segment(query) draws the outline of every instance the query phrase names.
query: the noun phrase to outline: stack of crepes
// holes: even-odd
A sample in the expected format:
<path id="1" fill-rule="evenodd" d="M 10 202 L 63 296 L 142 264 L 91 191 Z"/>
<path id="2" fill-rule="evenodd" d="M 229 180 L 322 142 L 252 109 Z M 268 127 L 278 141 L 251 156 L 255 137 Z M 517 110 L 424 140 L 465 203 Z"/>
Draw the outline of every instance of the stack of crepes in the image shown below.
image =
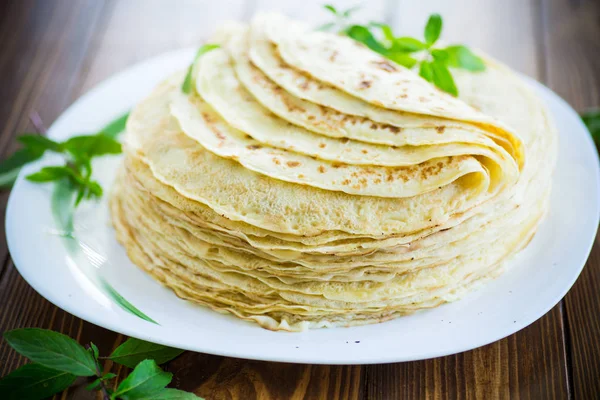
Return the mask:
<path id="1" fill-rule="evenodd" d="M 220 47 L 201 56 L 193 69 L 193 89 L 189 95 L 182 91 L 183 72 L 168 79 L 132 111 L 127 127 L 124 164 L 111 194 L 111 211 L 117 235 L 132 261 L 181 297 L 257 323 L 268 329 L 297 331 L 312 328 L 355 325 L 379 322 L 451 301 L 501 273 L 504 261 L 528 244 L 547 209 L 555 152 L 555 133 L 542 104 L 509 69 L 487 59 L 485 72 L 452 71 L 461 95 L 457 98 L 440 91 L 413 72 L 384 58 L 345 36 L 319 32 L 280 15 L 260 14 L 248 25 L 228 24 L 212 38 Z"/>

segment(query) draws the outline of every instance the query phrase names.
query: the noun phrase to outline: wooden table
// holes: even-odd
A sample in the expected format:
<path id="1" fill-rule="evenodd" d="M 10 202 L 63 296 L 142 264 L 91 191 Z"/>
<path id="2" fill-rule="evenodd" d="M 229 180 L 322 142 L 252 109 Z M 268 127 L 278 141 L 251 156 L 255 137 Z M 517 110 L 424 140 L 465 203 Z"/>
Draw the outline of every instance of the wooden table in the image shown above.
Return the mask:
<path id="1" fill-rule="evenodd" d="M 567 296 L 542 318 L 527 328 L 503 340 L 462 354 L 418 362 L 363 366 L 335 366 L 301 365 L 251 361 L 187 352 L 166 367 L 175 374 L 174 385 L 210 399 L 302 399 L 529 398 L 537 399 L 562 398 L 596 399 L 600 396 L 600 246 L 598 239 L 582 275 Z M 320 9 L 321 0 L 176 0 L 5 0 L 0 2 L 0 156 L 5 157 L 14 150 L 16 133 L 31 130 L 27 115 L 35 109 L 48 125 L 76 98 L 110 75 L 136 62 L 171 49 L 197 45 L 225 19 L 248 19 L 257 9 L 277 9 L 315 24 L 323 22 L 330 17 Z M 444 18 L 443 39 L 478 46 L 516 69 L 545 83 L 579 110 L 600 105 L 600 0 L 438 0 L 424 1 L 402 0 L 369 0 L 357 18 L 388 22 L 399 32 L 419 35 L 430 12 L 440 12 Z M 86 322 L 57 308 L 37 294 L 20 276 L 13 265 L 1 231 L 0 246 L 0 332 L 21 327 L 40 327 L 58 330 L 86 342 L 93 340 L 102 349 L 111 350 L 124 340 L 122 336 Z M 26 361 L 2 342 L 0 348 L 0 377 Z M 58 397 L 65 399 L 90 399 L 95 397 L 79 385 Z M 122 376 L 126 371 L 107 362 L 106 366 Z M 8 193 L 2 193 L 0 210 L 4 213 Z M 333 1 L 343 8 L 355 2 Z"/>

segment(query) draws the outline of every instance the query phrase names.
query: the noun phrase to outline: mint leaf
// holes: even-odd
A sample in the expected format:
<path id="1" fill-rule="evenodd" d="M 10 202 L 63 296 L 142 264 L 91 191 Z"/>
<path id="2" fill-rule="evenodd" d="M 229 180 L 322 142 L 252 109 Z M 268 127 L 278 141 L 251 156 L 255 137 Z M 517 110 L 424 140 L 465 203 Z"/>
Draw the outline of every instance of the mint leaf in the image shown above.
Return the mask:
<path id="1" fill-rule="evenodd" d="M 95 135 L 88 135 L 76 136 L 69 139 L 62 144 L 63 148 L 71 154 L 76 159 L 90 159 L 94 157 L 110 154 L 120 154 L 122 150 L 122 147 L 120 143 L 110 137 L 103 134 L 97 134 Z"/>
<path id="2" fill-rule="evenodd" d="M 429 82 L 433 82 L 433 72 L 431 64 L 431 62 L 426 61 L 422 61 L 420 65 L 419 75 Z"/>
<path id="3" fill-rule="evenodd" d="M 59 180 L 66 177 L 72 178 L 75 174 L 73 170 L 67 166 L 50 166 L 48 167 L 44 167 L 38 172 L 27 175 L 26 179 L 33 182 L 49 182 Z"/>
<path id="4" fill-rule="evenodd" d="M 455 84 L 450 72 L 445 64 L 434 60 L 431 64 L 433 75 L 433 83 L 440 89 L 454 96 L 458 96 L 458 91 Z"/>
<path id="5" fill-rule="evenodd" d="M 372 50 L 381 54 L 386 54 L 389 50 L 379 42 L 370 31 L 367 27 L 360 25 L 351 25 L 346 31 L 347 36 L 365 45 Z"/>
<path id="6" fill-rule="evenodd" d="M 148 342 L 134 338 L 130 338 L 113 351 L 113 353 L 108 357 L 113 361 L 133 369 L 137 364 L 146 359 L 154 360 L 158 364 L 162 364 L 169 361 L 183 353 L 184 350 L 179 349 Z"/>
<path id="7" fill-rule="evenodd" d="M 117 137 L 119 134 L 125 130 L 127 120 L 129 116 L 129 112 L 128 112 L 114 120 L 100 130 L 100 133 L 113 139 Z"/>
<path id="8" fill-rule="evenodd" d="M 429 47 L 435 43 L 438 39 L 441 33 L 442 29 L 442 17 L 438 14 L 432 14 L 429 18 L 425 28 L 424 35 L 426 43 Z"/>
<path id="9" fill-rule="evenodd" d="M 102 381 L 101 378 L 98 378 L 85 387 L 85 390 L 90 391 L 96 390 L 96 389 L 100 387 Z"/>
<path id="10" fill-rule="evenodd" d="M 427 48 L 426 44 L 414 38 L 410 37 L 401 37 L 393 40 L 394 48 L 400 51 L 409 52 L 414 52 L 423 50 Z"/>
<path id="11" fill-rule="evenodd" d="M 582 113 L 581 117 L 584 123 L 588 129 L 597 146 L 600 146 L 600 109 L 596 109 L 594 110 L 590 110 Z"/>
<path id="12" fill-rule="evenodd" d="M 172 374 L 162 371 L 158 366 L 154 360 L 145 360 L 138 364 L 128 377 L 120 383 L 113 396 L 115 398 L 119 398 L 125 400 L 146 399 L 155 394 L 166 386 L 172 380 Z"/>
<path id="13" fill-rule="evenodd" d="M 386 57 L 394 62 L 407 68 L 412 68 L 417 62 L 417 60 L 409 55 L 405 53 L 399 52 L 389 52 L 384 56 Z"/>
<path id="14" fill-rule="evenodd" d="M 59 153 L 63 151 L 61 144 L 54 141 L 44 136 L 33 134 L 27 135 L 22 135 L 17 138 L 17 140 L 24 144 L 26 148 L 30 149 L 34 153 L 43 153 L 47 150 L 53 151 Z"/>
<path id="15" fill-rule="evenodd" d="M 330 4 L 327 4 L 323 6 L 326 10 L 328 10 L 335 15 L 339 14 L 338 13 L 337 10 L 334 6 Z"/>
<path id="16" fill-rule="evenodd" d="M 193 70 L 196 63 L 199 58 L 204 54 L 219 47 L 219 45 L 213 44 L 207 44 L 200 47 L 196 54 L 194 59 L 192 63 L 188 69 L 183 83 L 181 89 L 183 93 L 190 94 L 192 90 L 193 84 Z"/>
<path id="17" fill-rule="evenodd" d="M 75 375 L 65 372 L 52 369 L 39 364 L 26 364 L 6 376 L 0 380 L 0 398 L 7 400 L 22 400 L 26 399 L 30 400 L 43 399 L 62 391 L 70 386 L 76 379 Z"/>
<path id="18" fill-rule="evenodd" d="M 449 59 L 449 55 L 447 51 L 445 50 L 438 49 L 434 49 L 430 52 L 434 60 L 442 63 L 446 64 L 448 59 Z"/>
<path id="19" fill-rule="evenodd" d="M 483 60 L 479 57 L 474 54 L 471 50 L 464 46 L 460 45 L 456 45 L 452 46 L 448 46 L 445 50 L 448 55 L 448 59 L 447 64 L 453 67 L 466 69 L 470 71 L 481 71 L 485 70 L 485 64 Z"/>
<path id="20" fill-rule="evenodd" d="M 80 376 L 90 376 L 95 375 L 96 366 L 93 357 L 78 343 L 70 337 L 60 333 L 48 330 L 33 328 L 26 328 L 9 331 L 4 333 L 4 337 L 11 347 L 34 362 L 38 363 L 50 368 Z"/>
<path id="21" fill-rule="evenodd" d="M 149 397 L 145 398 L 145 400 L 204 400 L 192 393 L 187 392 L 175 389 L 164 389 L 153 395 Z"/>
<path id="22" fill-rule="evenodd" d="M 95 359 L 98 359 L 99 357 L 99 351 L 96 345 L 92 342 L 90 344 L 90 348 Z"/>
<path id="23" fill-rule="evenodd" d="M 389 25 L 385 24 L 373 24 L 376 26 L 380 27 L 385 38 L 391 43 L 395 40 L 392 29 Z"/>

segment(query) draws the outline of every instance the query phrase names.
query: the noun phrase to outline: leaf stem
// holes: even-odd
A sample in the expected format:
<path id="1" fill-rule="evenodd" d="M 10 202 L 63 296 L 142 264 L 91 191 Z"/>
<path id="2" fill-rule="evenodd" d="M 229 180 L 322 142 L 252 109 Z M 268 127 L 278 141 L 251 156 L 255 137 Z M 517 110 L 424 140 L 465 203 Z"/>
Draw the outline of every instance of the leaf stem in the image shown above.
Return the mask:
<path id="1" fill-rule="evenodd" d="M 96 367 L 96 375 L 100 380 L 100 389 L 102 393 L 103 400 L 111 400 L 110 396 L 105 385 L 104 379 L 103 381 L 102 379 L 102 373 L 100 367 L 99 360 L 94 355 L 94 359 Z M 88 345 L 85 346 L 88 350 L 92 348 Z"/>

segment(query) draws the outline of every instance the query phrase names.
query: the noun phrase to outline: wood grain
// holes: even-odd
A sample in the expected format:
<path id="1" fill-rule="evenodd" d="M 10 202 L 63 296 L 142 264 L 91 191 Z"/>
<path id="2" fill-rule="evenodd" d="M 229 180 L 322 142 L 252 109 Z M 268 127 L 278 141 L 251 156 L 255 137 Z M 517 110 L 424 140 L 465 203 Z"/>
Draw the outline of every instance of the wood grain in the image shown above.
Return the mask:
<path id="1" fill-rule="evenodd" d="M 578 110 L 600 106 L 600 3 L 596 1 L 547 0 L 543 4 L 543 16 L 545 48 L 547 56 L 546 72 L 548 85 Z M 566 340 L 570 348 L 569 353 L 570 369 L 574 397 L 584 399 L 600 398 L 600 321 L 600 241 L 597 237 L 589 259 L 580 277 L 565 298 L 565 308 L 568 325 Z"/>
<path id="2" fill-rule="evenodd" d="M 600 398 L 600 346 L 597 340 L 600 334 L 600 244 L 598 240 L 586 269 L 564 302 L 529 327 L 503 340 L 462 354 L 417 362 L 366 366 L 326 366 L 261 362 L 187 352 L 165 367 L 175 374 L 174 387 L 192 391 L 208 399 L 388 399 L 521 398 L 525 399 Z M 145 58 L 205 40 L 223 19 L 246 19 L 256 10 L 279 10 L 317 25 L 329 20 L 320 0 L 287 1 L 271 0 L 172 0 L 22 0 L 0 2 L 0 122 L 0 155 L 5 156 L 14 150 L 14 133 L 30 129 L 27 117 L 35 109 L 48 124 L 71 102 L 109 75 Z M 420 34 L 430 12 L 440 12 L 445 18 L 444 38 L 449 42 L 464 42 L 481 48 L 518 70 L 547 82 L 578 109 L 599 104 L 600 70 L 600 5 L 594 0 L 509 0 L 500 2 L 492 0 L 426 0 L 418 2 L 407 0 L 371 0 L 355 18 L 362 21 L 377 20 L 392 23 L 397 33 Z M 0 241 L 0 254 L 4 263 L 0 264 L 0 332 L 20 327 L 33 326 L 58 330 L 85 342 L 93 341 L 106 353 L 125 340 L 122 336 L 81 320 L 57 308 L 42 298 L 21 278 L 9 259 L 2 230 Z M 2 342 L 0 346 L 0 377 L 26 361 Z M 94 395 L 84 390 L 82 380 L 57 399 L 94 399 Z M 332 1 L 340 10 L 355 5 L 355 0 Z M 128 370 L 109 363 L 103 366 L 124 377 Z M 0 195 L 0 212 L 4 213 L 7 195 Z"/>

